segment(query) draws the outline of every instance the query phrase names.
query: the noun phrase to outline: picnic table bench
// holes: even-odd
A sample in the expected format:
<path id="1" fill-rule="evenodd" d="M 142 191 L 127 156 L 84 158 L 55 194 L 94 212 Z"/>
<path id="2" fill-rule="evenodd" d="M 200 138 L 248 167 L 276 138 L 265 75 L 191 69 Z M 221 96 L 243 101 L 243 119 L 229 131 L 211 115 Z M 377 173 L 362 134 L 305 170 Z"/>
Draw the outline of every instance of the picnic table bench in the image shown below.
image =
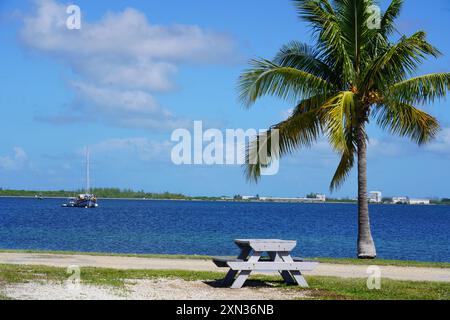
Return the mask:
<path id="1" fill-rule="evenodd" d="M 225 258 L 214 258 L 213 261 L 218 267 L 230 269 L 223 281 L 225 285 L 234 289 L 241 288 L 250 275 L 253 271 L 264 272 L 279 272 L 286 283 L 293 284 L 297 284 L 303 287 L 309 287 L 302 274 L 303 271 L 312 271 L 318 264 L 318 262 L 308 261 L 303 261 L 302 259 L 291 257 L 290 253 L 296 246 L 298 242 L 291 240 L 267 239 L 239 239 L 234 241 L 241 251 L 237 259 Z M 263 257 L 263 253 L 267 253 L 268 257 Z"/>

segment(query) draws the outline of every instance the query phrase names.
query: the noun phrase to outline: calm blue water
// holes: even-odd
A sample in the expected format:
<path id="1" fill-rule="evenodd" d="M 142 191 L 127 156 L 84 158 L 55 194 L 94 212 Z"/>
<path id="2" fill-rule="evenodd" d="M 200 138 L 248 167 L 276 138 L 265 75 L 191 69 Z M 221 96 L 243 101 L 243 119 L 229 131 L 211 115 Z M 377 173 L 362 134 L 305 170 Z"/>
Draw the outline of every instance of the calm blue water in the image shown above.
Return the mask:
<path id="1" fill-rule="evenodd" d="M 8 249 L 64 250 L 97 252 L 232 255 L 238 253 L 232 241 L 236 238 L 277 238 L 298 240 L 297 255 L 312 257 L 354 257 L 356 249 L 356 205 L 346 204 L 302 204 L 197 202 L 101 200 L 99 208 L 92 210 L 60 207 L 62 200 L 52 199 L 41 201 L 30 199 L 0 198 L 0 248 Z M 450 206 L 390 206 L 378 205 L 370 207 L 374 237 L 380 258 L 432 261 L 450 261 Z"/>

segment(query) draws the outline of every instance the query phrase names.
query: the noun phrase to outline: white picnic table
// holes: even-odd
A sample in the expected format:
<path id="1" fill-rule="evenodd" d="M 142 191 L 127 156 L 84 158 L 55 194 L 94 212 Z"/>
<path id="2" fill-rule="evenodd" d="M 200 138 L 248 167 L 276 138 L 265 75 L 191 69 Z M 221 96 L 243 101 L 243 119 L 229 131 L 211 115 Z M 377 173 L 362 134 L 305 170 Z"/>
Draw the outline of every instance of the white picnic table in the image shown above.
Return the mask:
<path id="1" fill-rule="evenodd" d="M 253 271 L 262 272 L 279 272 L 286 283 L 293 284 L 297 284 L 303 287 L 309 287 L 301 272 L 305 271 L 311 271 L 317 266 L 318 262 L 308 261 L 304 261 L 299 258 L 295 258 L 291 256 L 291 251 L 297 246 L 297 241 L 293 240 L 267 239 L 238 239 L 234 241 L 241 251 L 237 259 L 219 258 L 214 258 L 213 261 L 218 267 L 226 267 L 230 268 L 223 282 L 225 286 L 229 286 L 234 289 L 240 289 Z M 261 259 L 266 252 L 269 257 Z"/>

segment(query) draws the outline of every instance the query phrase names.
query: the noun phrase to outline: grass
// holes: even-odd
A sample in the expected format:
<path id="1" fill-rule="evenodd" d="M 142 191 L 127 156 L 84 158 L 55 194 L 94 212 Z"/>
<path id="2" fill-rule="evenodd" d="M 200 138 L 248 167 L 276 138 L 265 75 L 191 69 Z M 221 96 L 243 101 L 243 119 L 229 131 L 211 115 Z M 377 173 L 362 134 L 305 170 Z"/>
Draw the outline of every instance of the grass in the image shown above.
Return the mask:
<path id="1" fill-rule="evenodd" d="M 314 276 L 306 277 L 311 287 L 307 289 L 284 285 L 278 277 L 266 276 L 255 276 L 251 278 L 261 286 L 261 282 L 269 283 L 279 290 L 302 290 L 312 299 L 324 300 L 328 299 L 347 300 L 355 299 L 362 300 L 380 300 L 384 299 L 395 300 L 422 300 L 426 299 L 441 300 L 450 300 L 450 283 L 424 282 L 399 281 L 395 280 L 383 279 L 381 290 L 367 290 L 365 279 L 345 279 L 333 277 L 320 277 Z M 199 272 L 176 270 L 122 270 L 98 268 L 82 268 L 81 273 L 82 283 L 94 285 L 108 286 L 123 288 L 126 280 L 161 278 L 177 278 L 189 281 L 200 280 L 211 281 L 223 278 L 224 273 L 216 272 Z M 37 281 L 63 283 L 69 276 L 63 268 L 39 266 L 0 265 L 0 299 L 9 299 L 2 293 L 2 288 L 7 285 Z"/>
<path id="2" fill-rule="evenodd" d="M 81 279 L 83 283 L 95 285 L 104 285 L 121 287 L 124 286 L 125 280 L 161 278 L 179 278 L 187 281 L 202 280 L 212 280 L 220 278 L 225 274 L 218 272 L 202 272 L 182 270 L 125 270 L 102 268 L 83 267 L 81 270 Z M 59 283 L 66 281 L 69 275 L 64 268 L 44 266 L 12 265 L 9 264 L 5 265 L 0 265 L 0 286 L 6 284 L 22 283 L 32 281 L 53 281 Z"/>
<path id="3" fill-rule="evenodd" d="M 408 267 L 417 267 L 440 268 L 450 268 L 450 262 L 426 262 L 420 261 L 398 260 L 387 260 L 381 259 L 367 260 L 348 258 L 311 258 L 308 260 L 313 260 L 318 261 L 323 263 L 340 264 L 363 265 L 393 266 Z"/>
<path id="4" fill-rule="evenodd" d="M 450 283 L 430 282 L 422 282 L 402 281 L 386 279 L 381 280 L 381 290 L 367 290 L 366 279 L 345 279 L 333 277 L 306 277 L 312 289 L 311 295 L 313 299 L 334 299 L 357 300 L 450 300 Z"/>
<path id="5" fill-rule="evenodd" d="M 365 265 L 393 266 L 412 267 L 448 268 L 450 268 L 450 262 L 426 262 L 418 261 L 396 260 L 385 260 L 381 259 L 369 260 L 364 260 L 349 258 L 306 258 L 304 259 L 318 261 L 323 263 L 340 264 Z M 202 255 L 160 254 L 132 254 L 112 253 L 90 252 L 63 251 L 15 250 L 0 250 L 0 253 L 23 253 L 46 254 L 56 254 L 77 255 L 100 256 L 121 256 L 125 257 L 148 258 L 171 259 L 186 259 L 207 260 L 211 260 L 212 256 Z"/>

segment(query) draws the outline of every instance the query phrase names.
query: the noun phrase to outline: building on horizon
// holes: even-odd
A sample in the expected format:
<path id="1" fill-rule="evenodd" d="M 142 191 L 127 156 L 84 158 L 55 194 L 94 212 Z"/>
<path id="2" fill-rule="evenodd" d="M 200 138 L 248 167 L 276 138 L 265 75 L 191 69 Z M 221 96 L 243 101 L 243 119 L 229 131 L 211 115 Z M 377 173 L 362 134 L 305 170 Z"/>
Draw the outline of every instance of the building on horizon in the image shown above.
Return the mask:
<path id="1" fill-rule="evenodd" d="M 370 191 L 368 195 L 368 199 L 370 203 L 381 203 L 382 201 L 382 192 L 378 191 Z"/>
<path id="2" fill-rule="evenodd" d="M 326 195 L 322 194 L 316 194 L 316 198 L 315 199 L 319 201 L 325 202 L 326 200 Z"/>
<path id="3" fill-rule="evenodd" d="M 260 197 L 259 200 L 261 201 L 278 202 L 282 202 L 303 203 L 315 203 L 326 202 L 326 195 L 320 194 L 316 194 L 314 198 L 312 197 Z"/>
<path id="4" fill-rule="evenodd" d="M 395 204 L 408 204 L 409 202 L 409 198 L 407 197 L 393 197 L 392 199 L 392 203 Z"/>
<path id="5" fill-rule="evenodd" d="M 393 197 L 392 199 L 392 203 L 395 204 L 400 204 L 419 205 L 429 205 L 431 204 L 431 200 L 429 199 L 411 199 L 408 197 Z"/>
<path id="6" fill-rule="evenodd" d="M 409 202 L 407 202 L 411 205 L 430 205 L 431 203 L 432 202 L 428 199 L 409 199 Z"/>
<path id="7" fill-rule="evenodd" d="M 242 198 L 241 196 L 242 200 L 249 201 L 254 201 L 259 200 L 259 196 L 242 196 Z"/>

